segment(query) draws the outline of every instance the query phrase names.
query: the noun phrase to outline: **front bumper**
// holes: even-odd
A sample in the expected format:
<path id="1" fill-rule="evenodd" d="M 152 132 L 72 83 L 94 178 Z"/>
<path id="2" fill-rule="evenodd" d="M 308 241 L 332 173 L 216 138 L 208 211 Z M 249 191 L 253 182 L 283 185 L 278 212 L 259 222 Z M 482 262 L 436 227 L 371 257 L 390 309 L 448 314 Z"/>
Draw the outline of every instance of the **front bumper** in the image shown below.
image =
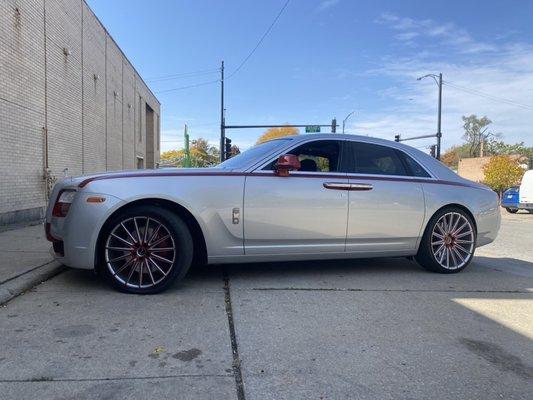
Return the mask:
<path id="1" fill-rule="evenodd" d="M 122 205 L 123 201 L 113 196 L 96 193 L 86 193 L 80 190 L 72 204 L 66 217 L 62 218 L 52 217 L 46 221 L 45 228 L 47 237 L 53 244 L 51 252 L 56 260 L 69 267 L 85 269 L 93 269 L 95 265 L 95 258 L 98 235 L 104 223 L 111 214 Z M 86 198 L 94 196 L 106 197 L 103 203 L 88 203 Z"/>

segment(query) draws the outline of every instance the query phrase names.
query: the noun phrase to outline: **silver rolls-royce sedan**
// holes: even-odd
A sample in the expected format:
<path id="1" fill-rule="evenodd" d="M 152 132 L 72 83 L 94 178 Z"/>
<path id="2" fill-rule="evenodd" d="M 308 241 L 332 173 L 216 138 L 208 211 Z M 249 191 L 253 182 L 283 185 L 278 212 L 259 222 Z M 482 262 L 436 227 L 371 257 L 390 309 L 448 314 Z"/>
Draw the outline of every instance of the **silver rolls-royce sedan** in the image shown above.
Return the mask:
<path id="1" fill-rule="evenodd" d="M 471 262 L 476 248 L 494 241 L 500 226 L 500 214 L 497 194 L 484 186 L 464 179 L 430 156 L 404 144 L 368 137 L 333 134 L 314 134 L 288 137 L 265 142 L 212 168 L 200 169 L 168 169 L 125 171 L 64 179 L 54 186 L 47 212 L 45 225 L 47 237 L 53 244 L 53 251 L 58 260 L 70 267 L 96 270 L 103 275 L 118 289 L 135 293 L 156 293 L 183 277 L 194 262 L 211 264 L 320 259 L 414 256 L 421 266 L 431 271 L 449 273 L 461 271 Z"/>

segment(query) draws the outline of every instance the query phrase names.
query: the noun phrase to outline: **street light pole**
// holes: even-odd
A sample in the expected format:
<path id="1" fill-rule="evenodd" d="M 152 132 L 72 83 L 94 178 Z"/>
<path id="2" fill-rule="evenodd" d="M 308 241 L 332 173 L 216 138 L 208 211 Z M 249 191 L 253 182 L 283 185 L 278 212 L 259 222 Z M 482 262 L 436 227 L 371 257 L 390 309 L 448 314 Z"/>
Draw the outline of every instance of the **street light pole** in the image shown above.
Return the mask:
<path id="1" fill-rule="evenodd" d="M 225 114 L 224 105 L 224 60 L 221 63 L 221 108 L 220 113 L 221 113 L 220 117 L 221 121 L 220 130 L 220 162 L 223 162 L 225 158 L 224 156 L 225 134 L 225 119 L 224 112 Z"/>
<path id="2" fill-rule="evenodd" d="M 345 128 L 346 122 L 350 116 L 351 116 L 356 112 L 354 111 L 353 111 L 347 115 L 343 121 L 342 126 L 342 132 L 344 135 L 345 131 Z"/>
<path id="3" fill-rule="evenodd" d="M 433 74 L 428 74 L 421 77 L 417 78 L 419 81 L 427 77 L 431 77 L 435 81 L 437 85 L 439 90 L 438 95 L 438 120 L 437 133 L 436 135 L 437 139 L 436 158 L 440 161 L 441 149 L 441 140 L 442 134 L 441 130 L 442 108 L 442 83 L 443 85 L 442 77 L 442 73 L 439 73 L 439 75 Z"/>
<path id="4" fill-rule="evenodd" d="M 439 88 L 438 109 L 438 121 L 437 142 L 436 157 L 439 161 L 440 160 L 441 154 L 441 139 L 442 135 L 441 128 L 442 103 L 442 73 L 439 73 L 439 79 L 438 84 Z"/>

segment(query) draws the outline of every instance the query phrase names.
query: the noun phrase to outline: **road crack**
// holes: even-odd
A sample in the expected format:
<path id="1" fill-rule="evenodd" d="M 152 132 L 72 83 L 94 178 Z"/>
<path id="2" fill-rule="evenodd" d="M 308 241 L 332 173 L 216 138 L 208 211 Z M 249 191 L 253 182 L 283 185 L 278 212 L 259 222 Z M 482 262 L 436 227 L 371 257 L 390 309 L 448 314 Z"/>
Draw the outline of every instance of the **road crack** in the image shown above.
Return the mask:
<path id="1" fill-rule="evenodd" d="M 230 281 L 228 272 L 224 268 L 223 273 L 225 308 L 228 320 L 229 329 L 231 344 L 233 359 L 232 367 L 235 380 L 237 395 L 237 400 L 245 400 L 244 385 L 242 376 L 241 365 L 236 336 L 231 298 L 230 287 Z"/>

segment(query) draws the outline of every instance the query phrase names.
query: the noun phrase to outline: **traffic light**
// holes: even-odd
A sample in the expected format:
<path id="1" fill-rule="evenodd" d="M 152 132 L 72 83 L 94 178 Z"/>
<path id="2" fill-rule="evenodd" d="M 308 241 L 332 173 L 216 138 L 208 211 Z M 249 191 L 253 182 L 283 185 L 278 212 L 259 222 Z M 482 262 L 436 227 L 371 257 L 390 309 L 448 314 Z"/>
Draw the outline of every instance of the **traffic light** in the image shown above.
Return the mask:
<path id="1" fill-rule="evenodd" d="M 398 135 L 395 135 L 395 140 L 396 142 L 400 142 L 400 134 L 396 134 Z"/>
<path id="2" fill-rule="evenodd" d="M 435 158 L 436 156 L 436 145 L 432 145 L 430 148 L 430 155 Z"/>
<path id="3" fill-rule="evenodd" d="M 225 158 L 226 160 L 232 157 L 231 149 L 231 144 L 232 140 L 231 139 L 226 137 L 225 140 L 224 150 L 225 154 Z"/>

